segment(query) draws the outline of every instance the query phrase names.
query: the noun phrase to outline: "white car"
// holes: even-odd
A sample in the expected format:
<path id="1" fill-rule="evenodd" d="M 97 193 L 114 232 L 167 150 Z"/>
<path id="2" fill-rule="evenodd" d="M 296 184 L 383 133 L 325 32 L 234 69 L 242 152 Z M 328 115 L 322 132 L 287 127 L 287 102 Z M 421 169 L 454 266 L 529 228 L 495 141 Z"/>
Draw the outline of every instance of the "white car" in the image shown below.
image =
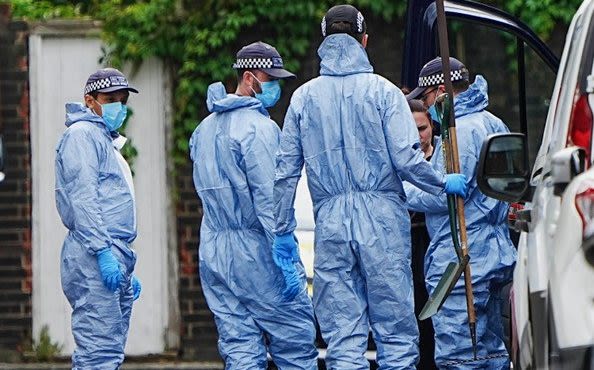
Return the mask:
<path id="1" fill-rule="evenodd" d="M 313 206 L 307 183 L 306 170 L 302 170 L 302 175 L 298 183 L 294 205 L 295 211 L 295 216 L 297 224 L 295 234 L 299 242 L 299 246 L 300 256 L 304 265 L 307 278 L 309 295 L 312 295 L 313 268 L 314 254 L 314 232 L 315 226 L 313 214 Z"/>
<path id="2" fill-rule="evenodd" d="M 479 186 L 484 193 L 498 199 L 510 201 L 526 200 L 525 209 L 519 212 L 516 227 L 521 232 L 512 292 L 513 350 L 514 368 L 557 369 L 594 369 L 594 262 L 592 256 L 593 239 L 587 238 L 594 234 L 594 170 L 592 166 L 594 93 L 594 0 L 585 0 L 575 15 L 569 29 L 547 117 L 544 134 L 533 169 L 527 169 L 526 138 L 523 134 L 494 135 L 485 141 L 479 164 Z"/>

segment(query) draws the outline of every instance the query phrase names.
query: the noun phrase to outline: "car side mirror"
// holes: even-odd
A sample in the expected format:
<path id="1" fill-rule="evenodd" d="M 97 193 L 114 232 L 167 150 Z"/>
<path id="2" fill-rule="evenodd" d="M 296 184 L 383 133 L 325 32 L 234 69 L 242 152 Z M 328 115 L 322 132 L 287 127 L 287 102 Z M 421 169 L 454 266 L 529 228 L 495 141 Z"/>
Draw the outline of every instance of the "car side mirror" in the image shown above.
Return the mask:
<path id="1" fill-rule="evenodd" d="M 0 136 L 0 182 L 2 182 L 3 181 L 5 177 L 4 170 L 5 152 L 4 149 L 3 140 L 2 136 Z"/>
<path id="2" fill-rule="evenodd" d="M 529 175 L 526 145 L 526 139 L 525 134 L 513 133 L 491 135 L 484 141 L 480 155 L 477 173 L 477 182 L 480 190 L 487 196 L 500 200 L 510 202 L 517 202 L 526 194 L 529 188 Z"/>
<path id="3" fill-rule="evenodd" d="M 554 186 L 554 195 L 561 196 L 565 189 L 574 177 L 584 172 L 586 164 L 586 153 L 584 149 L 576 146 L 565 148 L 557 152 L 552 156 L 551 163 L 551 173 Z"/>

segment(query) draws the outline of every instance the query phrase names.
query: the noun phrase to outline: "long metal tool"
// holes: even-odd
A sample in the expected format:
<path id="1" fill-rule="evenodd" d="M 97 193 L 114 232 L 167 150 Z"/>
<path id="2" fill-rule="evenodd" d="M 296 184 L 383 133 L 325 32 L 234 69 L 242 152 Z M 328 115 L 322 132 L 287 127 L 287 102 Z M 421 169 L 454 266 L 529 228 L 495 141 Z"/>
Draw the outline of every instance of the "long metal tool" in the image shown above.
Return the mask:
<path id="1" fill-rule="evenodd" d="M 436 314 L 439 310 L 457 283 L 469 260 L 469 256 L 463 256 L 458 237 L 458 230 L 455 195 L 448 195 L 447 198 L 451 238 L 458 262 L 450 262 L 441 277 L 437 285 L 428 299 L 419 316 L 419 320 L 424 320 Z M 449 122 L 451 105 L 446 93 L 439 96 L 436 102 L 437 110 L 441 123 L 442 150 L 444 155 L 447 173 L 452 173 L 453 169 L 452 152 L 449 134 Z"/>
<path id="2" fill-rule="evenodd" d="M 448 34 L 444 3 L 444 0 L 436 0 L 438 29 L 440 52 L 442 60 L 442 68 L 445 86 L 450 102 L 450 106 L 454 108 L 453 99 L 453 87 L 451 81 L 451 72 L 449 60 L 450 56 L 448 41 Z M 464 273 L 465 288 L 470 335 L 475 359 L 477 359 L 476 326 L 476 315 L 474 305 L 474 298 L 472 286 L 471 264 L 467 263 Z M 456 197 L 458 218 L 460 232 L 461 248 L 463 257 L 468 257 L 467 235 L 464 210 L 464 199 L 461 197 Z M 457 139 L 454 109 L 450 109 L 450 140 L 452 151 L 452 162 L 454 172 L 460 173 L 460 168 Z"/>

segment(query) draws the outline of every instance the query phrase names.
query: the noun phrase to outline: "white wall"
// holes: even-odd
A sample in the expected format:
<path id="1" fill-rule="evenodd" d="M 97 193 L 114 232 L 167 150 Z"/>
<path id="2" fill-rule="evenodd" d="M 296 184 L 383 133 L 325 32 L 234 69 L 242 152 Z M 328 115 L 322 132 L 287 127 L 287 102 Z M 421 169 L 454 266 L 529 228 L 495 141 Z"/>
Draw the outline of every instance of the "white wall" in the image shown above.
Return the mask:
<path id="1" fill-rule="evenodd" d="M 70 307 L 61 290 L 59 256 L 66 231 L 56 211 L 54 193 L 54 171 L 55 147 L 64 129 L 64 102 L 82 101 L 84 83 L 89 75 L 101 67 L 98 62 L 101 55 L 101 43 L 95 34 L 90 38 L 88 28 L 80 27 L 84 31 L 76 32 L 42 28 L 33 31 L 30 40 L 30 77 L 33 220 L 33 333 L 36 338 L 43 325 L 49 325 L 52 339 L 64 344 L 64 355 L 73 351 L 73 340 L 70 331 Z M 139 89 L 140 95 L 131 94 L 129 105 L 135 112 L 126 132 L 139 153 L 134 165 L 139 237 L 133 245 L 138 254 L 136 273 L 143 285 L 141 298 L 134 305 L 131 327 L 126 350 L 128 354 L 161 353 L 166 347 L 177 346 L 177 305 L 176 266 L 169 257 L 172 247 L 169 235 L 170 193 L 167 182 L 168 85 L 163 65 L 156 59 L 144 63 L 136 74 L 128 75 L 130 83 Z"/>

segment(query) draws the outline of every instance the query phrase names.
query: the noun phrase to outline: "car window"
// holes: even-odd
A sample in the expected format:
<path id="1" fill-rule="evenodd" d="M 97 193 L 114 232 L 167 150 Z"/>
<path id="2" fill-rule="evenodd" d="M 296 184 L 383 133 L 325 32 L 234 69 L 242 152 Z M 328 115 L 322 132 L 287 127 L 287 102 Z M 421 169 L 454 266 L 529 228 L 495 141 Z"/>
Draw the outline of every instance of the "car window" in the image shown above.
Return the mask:
<path id="1" fill-rule="evenodd" d="M 522 132 L 520 108 L 518 49 L 516 37 L 507 32 L 482 25 L 459 20 L 453 20 L 449 23 L 450 41 L 450 54 L 463 61 L 468 68 L 472 79 L 478 74 L 483 75 L 489 84 L 489 105 L 488 110 L 503 120 L 512 132 Z M 549 100 L 555 80 L 555 74 L 530 47 L 525 46 L 526 102 L 526 111 L 528 134 L 529 156 L 530 166 L 534 163 L 544 129 Z"/>
<path id="2" fill-rule="evenodd" d="M 556 75 L 531 48 L 525 46 L 525 53 L 526 89 L 526 109 L 528 128 L 527 140 L 529 152 L 529 165 L 533 165 L 542 140 L 552 92 L 555 83 Z"/>

